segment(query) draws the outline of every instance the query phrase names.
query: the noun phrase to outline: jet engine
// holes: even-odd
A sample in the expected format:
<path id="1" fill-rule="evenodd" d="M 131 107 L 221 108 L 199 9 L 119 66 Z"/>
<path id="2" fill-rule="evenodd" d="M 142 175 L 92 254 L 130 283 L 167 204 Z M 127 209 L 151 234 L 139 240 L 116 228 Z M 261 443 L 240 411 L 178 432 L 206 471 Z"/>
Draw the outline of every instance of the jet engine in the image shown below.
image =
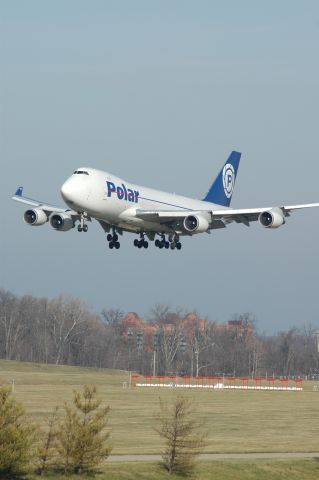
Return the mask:
<path id="1" fill-rule="evenodd" d="M 189 233 L 201 233 L 207 231 L 209 227 L 209 223 L 208 223 L 207 219 L 201 216 L 189 215 L 184 219 L 183 224 L 184 230 Z"/>
<path id="2" fill-rule="evenodd" d="M 36 209 L 31 209 L 27 210 L 24 214 L 24 222 L 32 226 L 37 226 L 42 225 L 48 221 L 48 219 L 47 215 L 43 210 L 39 208 L 34 208 Z"/>
<path id="3" fill-rule="evenodd" d="M 74 223 L 71 216 L 67 214 L 63 213 L 53 213 L 50 217 L 50 224 L 55 230 L 60 231 L 67 231 L 74 227 Z"/>
<path id="4" fill-rule="evenodd" d="M 261 213 L 260 213 L 259 217 L 259 221 L 262 226 L 268 228 L 277 228 L 284 224 L 285 222 L 285 218 L 283 213 L 281 209 L 279 208 L 275 208 Z"/>

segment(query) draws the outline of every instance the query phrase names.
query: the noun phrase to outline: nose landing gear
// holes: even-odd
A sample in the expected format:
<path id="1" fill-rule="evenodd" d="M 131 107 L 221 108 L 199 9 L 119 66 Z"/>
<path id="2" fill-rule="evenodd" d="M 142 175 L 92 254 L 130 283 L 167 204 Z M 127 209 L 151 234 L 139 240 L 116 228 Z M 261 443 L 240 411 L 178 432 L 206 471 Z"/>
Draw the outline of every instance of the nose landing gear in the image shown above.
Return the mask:
<path id="1" fill-rule="evenodd" d="M 80 223 L 77 228 L 78 232 L 82 232 L 82 231 L 86 233 L 88 230 L 88 225 L 86 224 L 86 220 L 87 214 L 84 212 L 83 211 L 80 215 Z"/>

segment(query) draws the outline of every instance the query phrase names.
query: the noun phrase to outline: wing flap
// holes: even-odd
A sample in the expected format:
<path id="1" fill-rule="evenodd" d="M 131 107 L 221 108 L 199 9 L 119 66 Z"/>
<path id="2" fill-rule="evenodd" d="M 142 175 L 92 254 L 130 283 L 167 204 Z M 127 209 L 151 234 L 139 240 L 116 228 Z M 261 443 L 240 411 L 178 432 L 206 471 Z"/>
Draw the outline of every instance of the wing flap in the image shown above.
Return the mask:
<path id="1" fill-rule="evenodd" d="M 207 217 L 210 223 L 210 229 L 217 229 L 226 228 L 226 223 L 220 218 L 211 218 L 211 212 L 207 210 L 200 211 L 188 210 L 179 211 L 173 210 L 161 210 L 155 211 L 139 210 L 135 210 L 135 216 L 145 221 L 158 223 L 162 224 L 173 225 L 180 225 L 188 215 L 201 215 Z"/>
<path id="2" fill-rule="evenodd" d="M 161 222 L 166 223 L 164 222 L 180 221 L 189 215 L 195 215 L 204 212 L 196 212 L 192 210 L 182 210 L 184 211 L 178 210 L 161 210 L 153 211 L 141 210 L 137 209 L 135 213 L 136 217 L 146 221 L 155 222 Z"/>

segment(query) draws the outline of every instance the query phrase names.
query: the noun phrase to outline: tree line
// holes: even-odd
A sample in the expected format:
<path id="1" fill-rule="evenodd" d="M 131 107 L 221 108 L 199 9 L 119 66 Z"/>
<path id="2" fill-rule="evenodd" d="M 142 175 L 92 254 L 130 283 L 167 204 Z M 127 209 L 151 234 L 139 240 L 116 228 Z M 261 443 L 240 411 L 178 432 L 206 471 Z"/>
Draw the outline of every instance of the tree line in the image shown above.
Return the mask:
<path id="1" fill-rule="evenodd" d="M 136 371 L 142 374 L 197 376 L 303 376 L 311 377 L 319 375 L 319 359 L 316 330 L 312 325 L 305 325 L 301 328 L 292 327 L 272 335 L 264 335 L 257 332 L 253 315 L 249 313 L 240 314 L 223 324 L 200 318 L 196 312 L 186 312 L 180 308 L 173 309 L 165 305 L 155 305 L 144 320 L 134 312 L 126 313 L 118 309 L 105 309 L 97 315 L 78 298 L 60 296 L 54 299 L 38 298 L 29 295 L 19 296 L 0 288 L 0 358 L 11 360 L 56 364 L 99 367 Z"/>

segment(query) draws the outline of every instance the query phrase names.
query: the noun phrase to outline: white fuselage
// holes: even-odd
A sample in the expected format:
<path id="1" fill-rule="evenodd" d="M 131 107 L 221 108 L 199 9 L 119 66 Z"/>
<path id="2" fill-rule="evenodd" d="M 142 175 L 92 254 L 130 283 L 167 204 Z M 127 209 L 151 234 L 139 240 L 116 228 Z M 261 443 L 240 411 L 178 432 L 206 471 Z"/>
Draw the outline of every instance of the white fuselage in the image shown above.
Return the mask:
<path id="1" fill-rule="evenodd" d="M 154 222 L 147 222 L 135 216 L 135 212 L 140 209 L 149 211 L 158 210 L 176 211 L 181 210 L 205 211 L 218 210 L 220 206 L 207 202 L 193 199 L 129 183 L 104 171 L 84 167 L 77 170 L 61 187 L 61 193 L 64 200 L 71 209 L 80 212 L 85 212 L 90 216 L 125 230 L 134 231 L 167 232 L 171 230 L 162 224 Z"/>

